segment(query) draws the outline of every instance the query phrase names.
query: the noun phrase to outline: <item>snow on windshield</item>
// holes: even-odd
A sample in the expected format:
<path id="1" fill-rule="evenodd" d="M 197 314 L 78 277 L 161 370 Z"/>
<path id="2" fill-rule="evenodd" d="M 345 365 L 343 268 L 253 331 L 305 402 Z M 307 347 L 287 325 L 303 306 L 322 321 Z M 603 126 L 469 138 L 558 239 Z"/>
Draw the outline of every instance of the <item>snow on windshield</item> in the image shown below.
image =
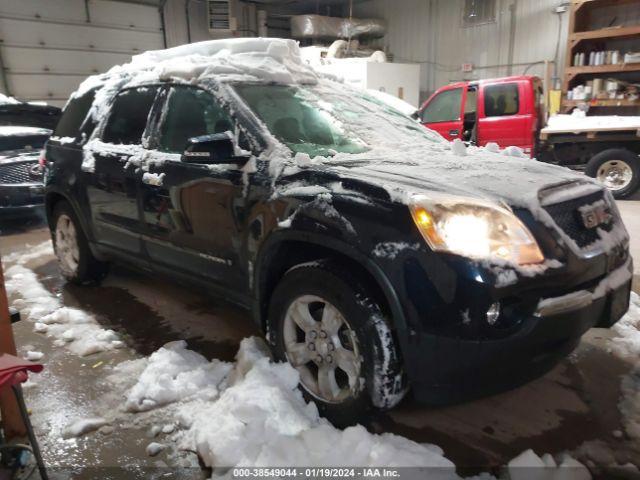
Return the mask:
<path id="1" fill-rule="evenodd" d="M 271 133 L 294 153 L 304 153 L 312 156 L 331 157 L 339 153 L 350 154 L 364 153 L 379 145 L 412 143 L 414 146 L 427 143 L 429 148 L 435 143 L 444 143 L 442 138 L 371 95 L 354 90 L 345 92 L 330 81 L 324 81 L 312 86 L 304 85 L 291 86 L 256 84 L 237 84 L 234 88 Z"/>

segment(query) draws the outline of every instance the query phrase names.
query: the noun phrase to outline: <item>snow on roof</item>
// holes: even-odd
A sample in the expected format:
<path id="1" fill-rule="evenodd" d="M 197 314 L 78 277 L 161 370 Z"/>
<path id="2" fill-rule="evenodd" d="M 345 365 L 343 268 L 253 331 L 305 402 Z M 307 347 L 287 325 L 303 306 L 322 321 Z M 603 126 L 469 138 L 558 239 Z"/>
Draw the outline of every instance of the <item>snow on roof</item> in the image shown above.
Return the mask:
<path id="1" fill-rule="evenodd" d="M 17 104 L 22 103 L 13 97 L 7 96 L 1 93 L 0 94 L 0 105 L 13 104 Z"/>
<path id="2" fill-rule="evenodd" d="M 0 126 L 0 137 L 9 136 L 20 136 L 43 135 L 51 135 L 52 131 L 48 129 L 35 127 L 25 126 Z"/>
<path id="3" fill-rule="evenodd" d="M 218 81 L 259 81 L 291 84 L 300 83 L 315 83 L 317 79 L 316 72 L 302 61 L 298 44 L 294 40 L 273 38 L 239 38 L 235 39 L 213 40 L 184 45 L 164 50 L 149 51 L 132 57 L 132 62 L 111 68 L 107 73 L 90 77 L 82 83 L 76 95 L 114 80 L 126 83 L 130 82 L 134 84 L 177 78 L 188 81 L 214 76 Z"/>
<path id="4" fill-rule="evenodd" d="M 606 116 L 587 116 L 581 111 L 576 109 L 572 114 L 566 115 L 556 115 L 549 118 L 547 126 L 542 129 L 542 133 L 551 133 L 566 132 L 577 133 L 586 131 L 599 130 L 640 129 L 640 116 L 616 116 L 612 115 Z"/>

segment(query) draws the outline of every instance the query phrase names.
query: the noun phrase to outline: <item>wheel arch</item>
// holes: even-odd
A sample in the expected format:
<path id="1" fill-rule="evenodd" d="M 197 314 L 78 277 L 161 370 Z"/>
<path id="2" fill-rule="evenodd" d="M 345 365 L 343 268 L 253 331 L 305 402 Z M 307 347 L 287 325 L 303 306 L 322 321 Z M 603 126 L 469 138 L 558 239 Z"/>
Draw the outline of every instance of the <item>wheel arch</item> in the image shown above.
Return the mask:
<path id="1" fill-rule="evenodd" d="M 256 299 L 256 309 L 254 313 L 262 328 L 267 331 L 267 314 L 272 293 L 280 280 L 289 269 L 299 264 L 325 258 L 330 258 L 345 266 L 368 287 L 385 312 L 389 314 L 392 325 L 398 333 L 406 331 L 406 322 L 400 302 L 389 280 L 379 266 L 349 245 L 330 237 L 310 235 L 306 233 L 289 232 L 273 235 L 264 243 L 257 257 L 254 273 L 254 280 Z"/>

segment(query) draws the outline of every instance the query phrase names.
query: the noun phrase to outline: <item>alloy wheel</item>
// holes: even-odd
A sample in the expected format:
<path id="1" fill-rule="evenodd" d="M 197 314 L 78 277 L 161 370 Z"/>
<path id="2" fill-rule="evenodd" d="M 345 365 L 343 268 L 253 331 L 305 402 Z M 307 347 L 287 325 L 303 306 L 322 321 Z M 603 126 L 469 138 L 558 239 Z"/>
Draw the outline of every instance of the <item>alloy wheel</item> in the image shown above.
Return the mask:
<path id="1" fill-rule="evenodd" d="M 61 214 L 57 220 L 55 231 L 55 252 L 58 259 L 61 270 L 67 275 L 72 276 L 76 274 L 79 263 L 79 248 L 76 228 L 73 222 L 69 216 L 65 214 Z"/>
<path id="2" fill-rule="evenodd" d="M 286 356 L 290 364 L 298 370 L 303 387 L 313 396 L 327 403 L 340 403 L 357 393 L 361 384 L 361 359 L 356 335 L 340 311 L 328 301 L 318 296 L 306 295 L 297 298 L 290 304 L 285 315 L 283 337 Z"/>

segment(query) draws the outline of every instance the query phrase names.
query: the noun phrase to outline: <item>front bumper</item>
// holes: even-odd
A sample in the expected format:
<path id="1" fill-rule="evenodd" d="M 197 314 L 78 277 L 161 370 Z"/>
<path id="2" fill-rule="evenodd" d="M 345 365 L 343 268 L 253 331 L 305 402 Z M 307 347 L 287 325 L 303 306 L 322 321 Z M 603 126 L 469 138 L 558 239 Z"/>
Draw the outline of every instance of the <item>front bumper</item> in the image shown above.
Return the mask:
<path id="1" fill-rule="evenodd" d="M 0 214 L 3 218 L 24 215 L 40 209 L 44 204 L 44 188 L 42 184 L 16 184 L 14 185 L 0 185 Z"/>
<path id="2" fill-rule="evenodd" d="M 629 258 L 624 265 L 603 279 L 600 283 L 590 290 L 581 290 L 561 296 L 540 301 L 534 312 L 522 320 L 514 334 L 503 338 L 465 339 L 418 333 L 411 337 L 404 352 L 406 363 L 414 373 L 410 378 L 414 395 L 418 401 L 433 404 L 453 403 L 483 396 L 509 389 L 544 374 L 578 345 L 583 334 L 592 327 L 609 327 L 619 320 L 628 309 L 631 287 L 632 262 Z"/>

